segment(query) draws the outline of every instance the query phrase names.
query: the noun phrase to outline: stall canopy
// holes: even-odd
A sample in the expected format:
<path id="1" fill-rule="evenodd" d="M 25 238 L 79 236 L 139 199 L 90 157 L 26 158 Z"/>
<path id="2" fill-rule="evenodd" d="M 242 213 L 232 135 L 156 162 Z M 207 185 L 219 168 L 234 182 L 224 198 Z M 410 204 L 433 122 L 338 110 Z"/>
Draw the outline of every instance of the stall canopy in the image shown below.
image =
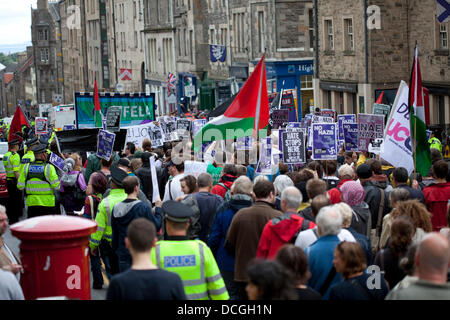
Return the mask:
<path id="1" fill-rule="evenodd" d="M 75 152 L 96 152 L 97 148 L 97 139 L 99 128 L 94 128 L 90 129 L 83 129 L 62 131 L 56 132 L 56 134 L 60 147 L 62 153 Z M 113 151 L 121 151 L 124 147 L 127 134 L 127 129 L 120 129 L 120 132 L 115 132 L 116 136 Z"/>

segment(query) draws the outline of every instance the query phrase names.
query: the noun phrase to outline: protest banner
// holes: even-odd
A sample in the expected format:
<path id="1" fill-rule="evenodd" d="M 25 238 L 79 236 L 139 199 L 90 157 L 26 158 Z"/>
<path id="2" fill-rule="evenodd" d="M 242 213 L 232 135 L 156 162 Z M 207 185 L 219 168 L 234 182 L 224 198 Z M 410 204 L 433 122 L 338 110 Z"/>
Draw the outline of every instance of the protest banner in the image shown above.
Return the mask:
<path id="1" fill-rule="evenodd" d="M 391 109 L 390 105 L 380 104 L 375 103 L 373 106 L 373 114 L 384 115 L 385 117 L 385 125 L 387 120 L 387 119 L 389 116 Z"/>
<path id="2" fill-rule="evenodd" d="M 344 150 L 347 152 L 358 152 L 358 124 L 356 123 L 345 123 L 341 126 L 343 126 L 344 138 Z"/>
<path id="3" fill-rule="evenodd" d="M 186 118 L 182 119 L 177 119 L 176 122 L 177 133 L 179 137 L 186 138 L 190 138 L 191 124 L 191 120 L 189 119 L 184 119 Z"/>
<path id="4" fill-rule="evenodd" d="M 354 114 L 346 114 L 342 115 L 338 115 L 338 122 L 339 138 L 340 140 L 344 140 L 344 134 L 342 124 L 347 123 L 356 123 L 356 115 Z"/>
<path id="5" fill-rule="evenodd" d="M 155 160 L 155 156 L 151 156 L 153 157 L 150 157 L 150 164 L 152 180 L 153 193 L 152 196 L 152 203 L 154 203 L 161 199 L 160 198 L 159 188 L 156 170 Z"/>
<path id="6" fill-rule="evenodd" d="M 244 137 L 238 138 L 236 140 L 236 150 L 239 151 L 251 150 L 252 148 L 253 142 L 254 140 L 252 136 L 248 136 Z"/>
<path id="7" fill-rule="evenodd" d="M 298 131 L 301 127 L 302 129 L 301 122 L 289 122 L 286 126 L 286 131 Z"/>
<path id="8" fill-rule="evenodd" d="M 127 135 L 125 144 L 126 146 L 126 143 L 131 142 L 136 146 L 138 147 L 142 146 L 143 140 L 146 138 L 151 140 L 150 138 L 149 131 L 150 123 L 147 124 L 146 124 L 135 126 L 127 127 Z M 153 142 L 152 145 L 153 147 Z"/>
<path id="9" fill-rule="evenodd" d="M 97 151 L 97 156 L 108 161 L 110 160 L 113 150 L 114 142 L 116 134 L 108 132 L 103 130 L 99 130 L 98 136 Z"/>
<path id="10" fill-rule="evenodd" d="M 154 123 L 150 123 L 148 127 L 147 128 L 147 134 L 151 141 L 153 147 L 159 147 L 163 145 L 163 133 L 160 126 L 159 126 Z"/>
<path id="11" fill-rule="evenodd" d="M 312 152 L 312 160 L 337 160 L 337 123 L 313 123 L 312 126 L 313 141 Z"/>
<path id="12" fill-rule="evenodd" d="M 84 152 L 90 152 L 95 153 L 97 149 L 98 139 L 98 132 L 102 129 L 96 128 L 90 129 L 81 129 L 62 131 L 55 131 L 55 134 L 59 147 L 61 153 Z M 123 151 L 126 140 L 127 133 L 127 129 L 121 129 L 120 132 L 117 132 L 115 137 L 114 144 L 114 151 Z"/>
<path id="13" fill-rule="evenodd" d="M 46 135 L 48 130 L 48 119 L 43 117 L 36 117 L 35 120 L 35 134 L 38 135 Z"/>
<path id="14" fill-rule="evenodd" d="M 363 114 L 359 114 L 357 122 L 358 124 L 358 146 L 359 152 L 367 152 L 370 144 L 372 140 L 377 139 L 383 139 L 384 131 L 384 115 Z"/>
<path id="15" fill-rule="evenodd" d="M 332 109 L 322 109 L 321 112 L 321 116 L 324 117 L 329 117 L 333 119 L 333 123 L 336 119 L 336 111 Z"/>
<path id="16" fill-rule="evenodd" d="M 312 151 L 313 142 L 312 125 L 307 129 L 308 131 L 307 139 L 308 141 L 308 151 Z"/>
<path id="17" fill-rule="evenodd" d="M 298 121 L 298 116 L 296 108 L 296 90 L 283 90 L 283 93 L 281 99 L 281 110 L 288 110 L 288 115 L 289 113 L 288 119 L 289 120 L 285 122 L 294 122 Z M 273 101 L 276 97 L 278 93 L 273 93 L 268 96 L 269 100 L 269 105 L 271 105 Z"/>
<path id="18" fill-rule="evenodd" d="M 49 160 L 50 163 L 54 165 L 54 166 L 62 171 L 63 171 L 64 165 L 64 160 L 57 155 L 52 152 L 50 155 Z"/>
<path id="19" fill-rule="evenodd" d="M 273 112 L 271 116 L 272 122 L 272 128 L 275 129 L 280 129 L 278 128 L 283 127 L 284 124 L 289 122 L 289 110 L 285 109 L 282 109 L 278 110 L 273 110 Z"/>
<path id="20" fill-rule="evenodd" d="M 207 162 L 193 161 L 185 161 L 184 166 L 184 174 L 187 175 L 191 175 L 195 177 L 196 179 L 202 173 L 206 173 L 208 164 Z"/>
<path id="21" fill-rule="evenodd" d="M 157 120 L 159 123 L 162 131 L 163 137 L 163 141 L 165 142 L 169 142 L 178 140 L 178 136 L 176 128 L 176 123 L 173 117 L 167 116 L 161 116 L 163 117 L 158 117 Z"/>
<path id="22" fill-rule="evenodd" d="M 282 132 L 282 144 L 283 162 L 287 164 L 297 164 L 306 162 L 305 143 L 305 139 L 304 132 L 300 131 L 293 131 L 289 132 Z"/>
<path id="23" fill-rule="evenodd" d="M 108 108 L 106 116 L 106 130 L 110 132 L 116 132 L 120 130 L 121 108 L 122 107 L 116 106 L 112 106 Z"/>
<path id="24" fill-rule="evenodd" d="M 99 97 L 101 112 L 104 118 L 106 118 L 107 112 L 108 109 L 113 106 L 117 106 L 121 108 L 122 114 L 121 112 L 120 126 L 123 127 L 138 125 L 150 122 L 155 120 L 154 108 L 155 94 L 135 93 L 100 93 Z M 75 92 L 74 98 L 75 104 L 77 127 L 78 129 L 95 127 L 94 114 L 94 104 L 93 93 L 85 93 Z"/>
<path id="25" fill-rule="evenodd" d="M 272 174 L 272 138 L 270 137 L 260 138 L 261 144 L 259 162 L 257 166 L 257 168 L 256 172 L 265 175 Z"/>
<path id="26" fill-rule="evenodd" d="M 197 119 L 192 122 L 192 136 L 194 137 L 201 129 L 206 123 L 207 122 L 206 119 Z"/>
<path id="27" fill-rule="evenodd" d="M 312 123 L 334 123 L 334 119 L 330 117 L 326 117 L 315 115 L 313 115 L 312 118 Z"/>
<path id="28" fill-rule="evenodd" d="M 414 169 L 414 165 L 411 142 L 410 125 L 410 120 L 408 102 L 409 89 L 407 84 L 403 81 L 401 81 L 388 121 L 385 131 L 383 147 L 381 148 L 380 157 L 391 164 L 396 167 L 404 167 L 410 175 Z"/>

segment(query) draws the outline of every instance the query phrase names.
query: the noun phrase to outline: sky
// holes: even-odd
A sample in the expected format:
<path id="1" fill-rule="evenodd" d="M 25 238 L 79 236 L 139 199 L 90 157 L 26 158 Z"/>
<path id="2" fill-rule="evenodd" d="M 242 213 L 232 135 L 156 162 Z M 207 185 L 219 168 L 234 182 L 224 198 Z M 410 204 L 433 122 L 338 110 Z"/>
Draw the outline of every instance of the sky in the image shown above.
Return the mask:
<path id="1" fill-rule="evenodd" d="M 0 45 L 21 44 L 25 42 L 31 42 L 31 4 L 35 9 L 37 6 L 37 0 L 0 0 Z"/>

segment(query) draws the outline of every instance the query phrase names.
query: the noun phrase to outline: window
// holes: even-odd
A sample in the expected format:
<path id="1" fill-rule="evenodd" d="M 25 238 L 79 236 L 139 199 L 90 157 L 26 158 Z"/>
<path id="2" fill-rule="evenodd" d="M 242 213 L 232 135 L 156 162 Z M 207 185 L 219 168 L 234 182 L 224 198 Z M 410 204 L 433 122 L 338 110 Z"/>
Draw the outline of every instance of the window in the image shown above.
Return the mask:
<path id="1" fill-rule="evenodd" d="M 183 29 L 183 38 L 184 52 L 184 56 L 187 56 L 188 55 L 187 50 L 187 30 L 185 29 Z"/>
<path id="2" fill-rule="evenodd" d="M 437 96 L 437 100 L 438 118 L 439 124 L 444 124 L 445 122 L 445 96 L 441 95 L 439 95 Z"/>
<path id="3" fill-rule="evenodd" d="M 301 86 L 301 90 L 312 90 L 313 88 L 313 76 L 311 75 L 303 75 L 305 76 L 300 76 Z"/>
<path id="4" fill-rule="evenodd" d="M 353 23 L 352 19 L 344 19 L 345 35 L 344 43 L 346 52 L 347 51 L 354 51 L 354 46 L 353 27 Z"/>
<path id="5" fill-rule="evenodd" d="M 180 29 L 177 30 L 177 34 L 178 50 L 178 56 L 181 56 L 182 53 L 181 48 L 181 33 Z"/>
<path id="6" fill-rule="evenodd" d="M 234 52 L 244 52 L 244 13 L 237 13 L 233 14 L 233 46 Z"/>
<path id="7" fill-rule="evenodd" d="M 221 45 L 226 46 L 227 44 L 227 30 L 226 28 L 222 28 L 221 31 Z"/>
<path id="8" fill-rule="evenodd" d="M 210 31 L 210 44 L 215 44 L 214 33 L 215 30 L 213 29 L 208 30 Z"/>
<path id="9" fill-rule="evenodd" d="M 332 51 L 334 50 L 334 41 L 333 24 L 332 20 L 328 19 L 330 20 L 325 20 L 326 40 L 325 50 Z"/>
<path id="10" fill-rule="evenodd" d="M 259 52 L 262 53 L 265 51 L 265 33 L 264 28 L 265 30 L 264 19 L 264 13 L 263 11 L 259 11 L 258 14 L 258 20 L 257 24 L 258 30 L 259 48 Z"/>
<path id="11" fill-rule="evenodd" d="M 45 48 L 41 49 L 41 62 L 43 62 L 48 63 L 49 61 L 49 50 L 48 48 Z"/>
<path id="12" fill-rule="evenodd" d="M 439 33 L 439 37 L 440 49 L 447 49 L 449 48 L 448 43 L 448 36 L 447 25 L 443 24 L 440 24 Z"/>
<path id="13" fill-rule="evenodd" d="M 142 17 L 142 10 L 141 1 L 139 0 L 138 3 L 138 8 L 139 6 L 138 13 L 138 20 L 141 21 Z"/>
<path id="14" fill-rule="evenodd" d="M 314 49 L 315 34 L 313 33 L 315 32 L 314 27 L 314 20 L 313 9 L 309 9 L 308 11 L 309 29 L 309 45 L 310 51 L 313 51 Z"/>
<path id="15" fill-rule="evenodd" d="M 134 38 L 135 44 L 135 48 L 138 48 L 138 35 L 137 31 L 134 31 Z"/>
<path id="16" fill-rule="evenodd" d="M 157 13 L 157 20 L 159 24 L 160 21 L 160 1 L 158 0 L 156 1 Z"/>
<path id="17" fill-rule="evenodd" d="M 41 102 L 43 103 L 47 102 L 45 100 L 45 90 L 41 90 Z"/>
<path id="18" fill-rule="evenodd" d="M 133 18 L 136 19 L 137 12 L 136 12 L 137 10 L 136 3 L 137 2 L 133 1 Z"/>

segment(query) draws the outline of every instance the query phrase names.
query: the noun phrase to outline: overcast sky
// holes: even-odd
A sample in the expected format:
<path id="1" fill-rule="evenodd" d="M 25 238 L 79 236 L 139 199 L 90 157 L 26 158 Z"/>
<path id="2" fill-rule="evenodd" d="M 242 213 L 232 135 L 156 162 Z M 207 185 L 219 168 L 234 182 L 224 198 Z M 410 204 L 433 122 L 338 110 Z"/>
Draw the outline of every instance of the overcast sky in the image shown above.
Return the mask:
<path id="1" fill-rule="evenodd" d="M 37 0 L 0 0 L 0 45 L 11 44 L 16 44 L 31 41 L 31 4 L 35 9 L 36 7 Z"/>

